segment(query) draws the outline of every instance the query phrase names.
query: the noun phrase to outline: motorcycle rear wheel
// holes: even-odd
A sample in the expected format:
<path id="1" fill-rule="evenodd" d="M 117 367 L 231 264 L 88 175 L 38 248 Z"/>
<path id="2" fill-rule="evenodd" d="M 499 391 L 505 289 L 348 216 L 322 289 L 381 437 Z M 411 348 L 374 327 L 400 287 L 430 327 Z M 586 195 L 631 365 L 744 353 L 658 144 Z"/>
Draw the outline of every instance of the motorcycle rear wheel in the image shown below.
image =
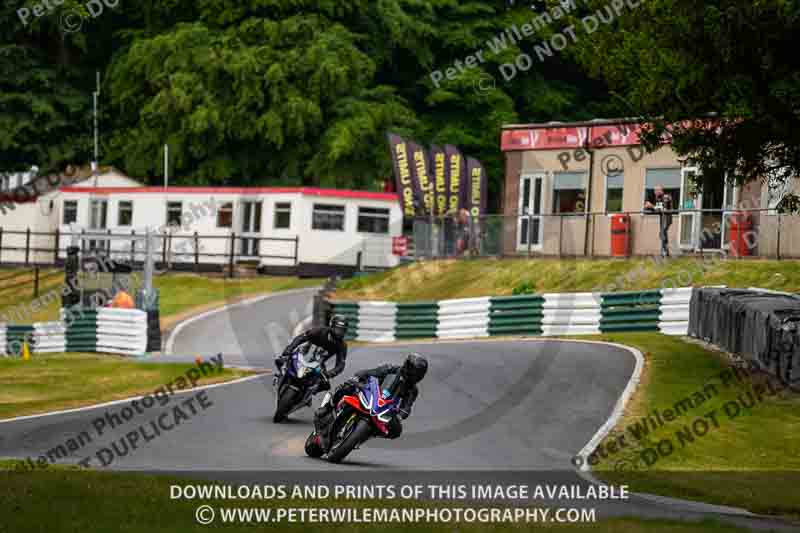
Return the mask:
<path id="1" fill-rule="evenodd" d="M 372 434 L 372 425 L 366 420 L 359 418 L 343 439 L 333 445 L 325 458 L 328 462 L 335 463 L 339 463 L 344 459 L 358 446 L 369 439 Z"/>

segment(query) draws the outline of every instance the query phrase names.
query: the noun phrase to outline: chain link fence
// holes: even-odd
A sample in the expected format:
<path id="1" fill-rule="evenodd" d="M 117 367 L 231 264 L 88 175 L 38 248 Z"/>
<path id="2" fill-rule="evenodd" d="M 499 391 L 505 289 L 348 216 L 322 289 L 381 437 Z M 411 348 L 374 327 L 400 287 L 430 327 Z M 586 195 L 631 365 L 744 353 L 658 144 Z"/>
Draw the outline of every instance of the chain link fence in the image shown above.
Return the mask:
<path id="1" fill-rule="evenodd" d="M 661 231 L 665 227 L 670 255 L 723 254 L 741 257 L 788 259 L 800 258 L 800 216 L 779 213 L 768 209 L 742 209 L 738 210 L 688 210 L 665 213 L 639 212 L 559 214 L 491 215 L 458 219 L 454 217 L 433 217 L 415 218 L 411 235 L 416 258 L 498 257 L 507 256 L 584 257 L 642 256 L 661 254 Z M 623 253 L 619 252 L 621 244 L 612 228 L 612 217 L 625 217 L 627 226 Z"/>

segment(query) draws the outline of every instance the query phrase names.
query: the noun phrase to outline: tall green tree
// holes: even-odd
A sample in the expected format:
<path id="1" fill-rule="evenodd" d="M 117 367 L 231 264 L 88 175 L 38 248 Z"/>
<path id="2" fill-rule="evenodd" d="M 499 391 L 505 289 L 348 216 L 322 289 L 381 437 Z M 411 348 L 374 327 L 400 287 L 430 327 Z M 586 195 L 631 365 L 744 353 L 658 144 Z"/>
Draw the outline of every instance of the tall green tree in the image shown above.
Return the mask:
<path id="1" fill-rule="evenodd" d="M 769 180 L 780 185 L 800 175 L 800 60 L 794 50 L 800 26 L 800 0 L 711 0 L 700 3 L 689 0 L 649 0 L 615 18 L 612 24 L 601 24 L 598 30 L 580 39 L 572 50 L 577 60 L 590 74 L 606 81 L 614 92 L 621 111 L 632 116 L 640 116 L 652 125 L 645 136 L 647 147 L 655 151 L 667 135 L 680 156 L 702 167 L 705 182 L 729 179 L 741 183 L 757 180 Z M 800 205 L 796 196 L 787 195 L 782 208 L 797 209 Z M 590 13 L 603 8 L 604 1 L 592 2 Z"/>
<path id="2" fill-rule="evenodd" d="M 536 43 L 535 39 L 510 45 L 502 53 L 466 70 L 455 79 L 434 84 L 430 74 L 487 47 L 487 43 L 515 23 L 531 17 L 531 6 L 509 1 L 399 0 L 151 0 L 122 4 L 95 17 L 85 13 L 85 2 L 70 0 L 26 27 L 14 19 L 24 0 L 15 0 L 0 10 L 6 24 L 0 32 L 0 67 L 5 72 L 0 117 L 6 127 L 0 134 L 0 155 L 6 168 L 34 164 L 45 167 L 88 162 L 91 157 L 91 100 L 95 71 L 103 72 L 101 103 L 101 162 L 114 164 L 135 177 L 149 176 L 160 182 L 163 145 L 170 145 L 172 183 L 295 184 L 371 188 L 392 174 L 385 131 L 398 131 L 426 143 L 452 143 L 484 161 L 489 171 L 491 192 L 500 192 L 504 158 L 499 149 L 500 127 L 509 122 L 583 118 L 605 97 L 602 85 L 588 82 L 568 56 L 561 56 L 507 82 L 499 75 L 498 66 Z M 77 10 L 84 17 L 80 31 L 64 32 L 62 17 Z"/>

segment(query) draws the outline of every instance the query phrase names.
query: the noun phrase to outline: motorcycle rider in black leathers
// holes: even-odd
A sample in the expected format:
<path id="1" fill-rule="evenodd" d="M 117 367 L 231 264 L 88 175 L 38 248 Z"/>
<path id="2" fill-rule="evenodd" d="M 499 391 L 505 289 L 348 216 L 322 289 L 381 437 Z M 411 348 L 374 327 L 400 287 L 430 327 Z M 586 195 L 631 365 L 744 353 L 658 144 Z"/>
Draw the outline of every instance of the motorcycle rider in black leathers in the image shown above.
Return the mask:
<path id="1" fill-rule="evenodd" d="M 328 450 L 330 438 L 329 432 L 335 417 L 334 411 L 340 400 L 346 395 L 354 394 L 360 386 L 367 382 L 369 377 L 374 377 L 378 379 L 381 389 L 399 400 L 399 418 L 406 419 L 410 414 L 413 406 L 418 396 L 418 383 L 424 378 L 428 368 L 428 362 L 422 355 L 411 352 L 401 366 L 385 364 L 375 368 L 357 372 L 354 377 L 339 386 L 328 401 L 324 401 L 315 414 L 314 420 L 317 443 L 323 450 Z M 388 439 L 397 439 L 402 434 L 402 425 L 398 417 L 393 417 L 388 426 Z"/>
<path id="2" fill-rule="evenodd" d="M 326 361 L 332 357 L 336 357 L 335 366 L 331 369 L 324 372 L 326 379 L 320 381 L 316 392 L 324 391 L 331 389 L 328 380 L 340 374 L 345 368 L 348 347 L 344 339 L 348 329 L 348 322 L 346 318 L 335 314 L 330 320 L 328 327 L 313 328 L 297 336 L 285 349 L 282 355 L 275 359 L 275 363 L 279 376 L 282 376 L 283 369 L 296 349 L 306 343 L 309 348 L 316 347 L 324 351 L 322 362 L 323 369 Z"/>

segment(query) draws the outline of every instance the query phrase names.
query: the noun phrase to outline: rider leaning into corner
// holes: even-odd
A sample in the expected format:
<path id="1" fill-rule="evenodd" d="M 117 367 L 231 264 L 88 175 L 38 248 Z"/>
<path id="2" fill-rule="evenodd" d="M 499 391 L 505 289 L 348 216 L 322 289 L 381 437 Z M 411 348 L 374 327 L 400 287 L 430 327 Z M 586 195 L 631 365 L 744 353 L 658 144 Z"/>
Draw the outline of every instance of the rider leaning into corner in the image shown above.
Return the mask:
<path id="1" fill-rule="evenodd" d="M 305 344 L 309 348 L 316 347 L 324 351 L 322 358 L 323 367 L 329 358 L 336 357 L 335 365 L 332 369 L 324 371 L 326 379 L 321 381 L 318 386 L 317 392 L 331 389 L 328 380 L 340 374 L 345 368 L 348 347 L 344 339 L 348 329 L 347 319 L 338 315 L 333 315 L 330 320 L 328 327 L 313 328 L 299 335 L 287 346 L 282 355 L 274 360 L 279 373 L 282 374 L 282 370 L 293 353 L 297 348 Z"/>
<path id="2" fill-rule="evenodd" d="M 316 437 L 316 444 L 324 450 L 328 450 L 330 428 L 335 418 L 334 413 L 335 409 L 342 397 L 355 393 L 370 377 L 374 377 L 378 380 L 385 395 L 394 397 L 399 399 L 399 416 L 403 419 L 407 419 L 419 394 L 418 383 L 424 378 L 428 368 L 428 362 L 422 355 L 411 352 L 401 366 L 385 364 L 373 369 L 359 371 L 350 379 L 339 386 L 331 397 L 327 397 L 315 414 L 314 421 Z M 393 417 L 388 426 L 389 432 L 386 438 L 395 439 L 402 434 L 402 425 L 398 417 Z"/>

